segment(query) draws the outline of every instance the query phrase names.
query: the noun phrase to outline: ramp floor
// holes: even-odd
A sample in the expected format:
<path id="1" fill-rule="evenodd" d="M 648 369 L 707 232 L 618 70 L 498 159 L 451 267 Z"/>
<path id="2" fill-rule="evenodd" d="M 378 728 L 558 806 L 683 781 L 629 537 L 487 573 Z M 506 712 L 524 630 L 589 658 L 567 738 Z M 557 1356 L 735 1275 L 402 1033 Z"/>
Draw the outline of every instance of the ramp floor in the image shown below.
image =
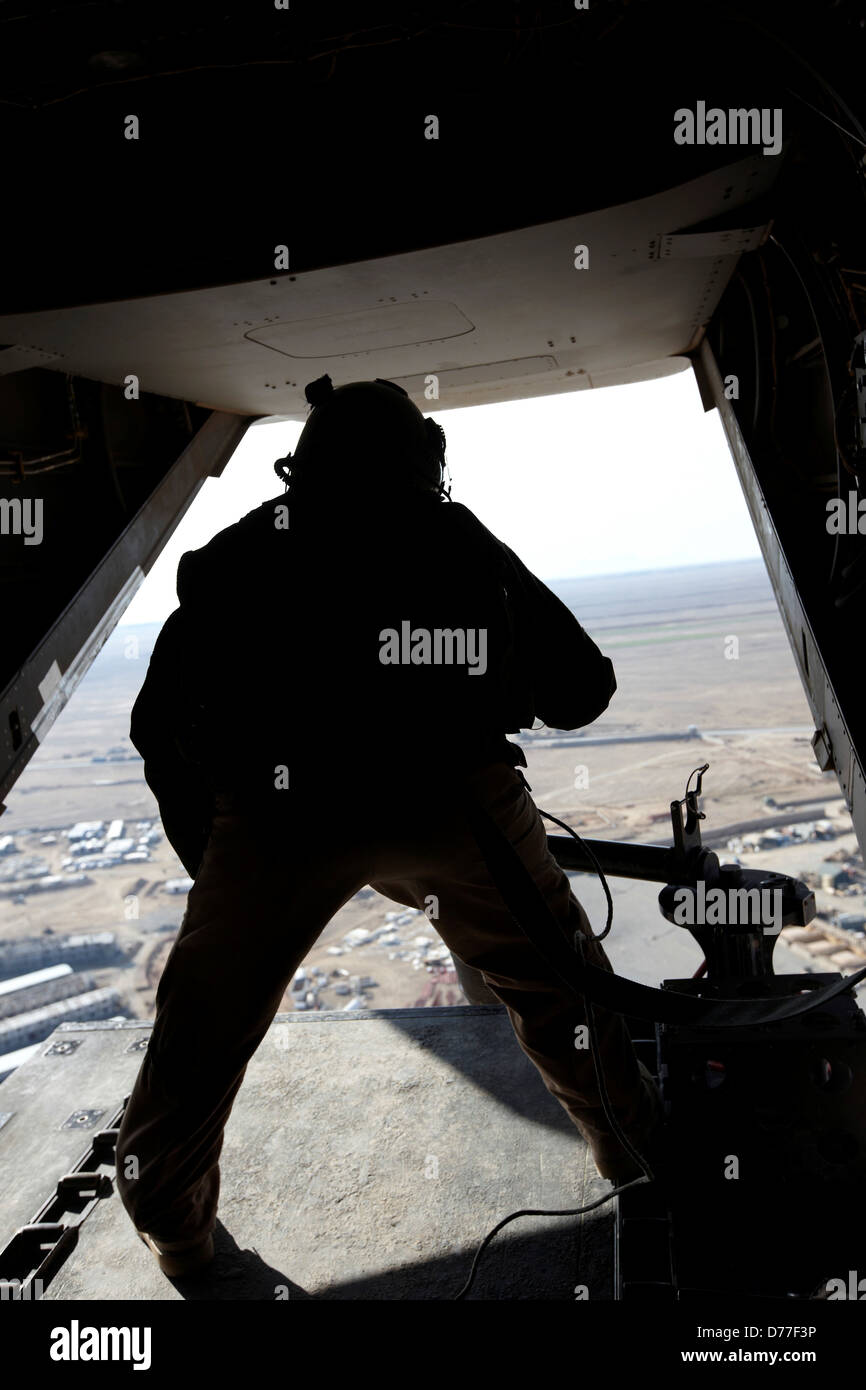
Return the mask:
<path id="1" fill-rule="evenodd" d="M 281 1299 L 452 1299 L 466 1282 L 477 1246 L 496 1223 L 517 1208 L 577 1208 L 610 1191 L 596 1175 L 580 1136 L 516 1043 L 507 1014 L 500 1006 L 278 1015 L 250 1064 L 225 1134 L 216 1261 L 205 1280 L 167 1280 L 136 1236 L 116 1193 L 99 1200 L 81 1222 L 77 1244 L 43 1291 L 45 1300 Z M 138 1071 L 150 1024 L 123 1022 L 66 1024 L 0 1086 L 0 1248 L 32 1217 L 121 1106 Z M 581 1285 L 592 1300 L 612 1298 L 613 1203 L 583 1217 L 521 1217 L 498 1234 L 484 1254 L 469 1298 L 574 1300 Z"/>

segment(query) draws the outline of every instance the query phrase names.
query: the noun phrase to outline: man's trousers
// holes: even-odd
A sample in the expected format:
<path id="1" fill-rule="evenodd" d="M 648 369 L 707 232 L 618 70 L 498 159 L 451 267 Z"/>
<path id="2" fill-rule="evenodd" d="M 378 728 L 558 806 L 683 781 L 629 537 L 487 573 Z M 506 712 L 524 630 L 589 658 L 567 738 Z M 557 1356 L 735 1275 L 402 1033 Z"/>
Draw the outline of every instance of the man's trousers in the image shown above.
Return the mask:
<path id="1" fill-rule="evenodd" d="M 117 1186 L 132 1223 L 171 1251 L 196 1243 L 213 1231 L 217 1213 L 223 1131 L 250 1059 L 266 1033 L 292 977 L 336 912 L 367 884 L 392 900 L 424 910 L 453 954 L 478 972 L 508 1012 L 518 1043 L 590 1145 L 615 1143 L 602 1109 L 590 1050 L 575 1046 L 576 1029 L 585 1021 L 582 1003 L 568 993 L 509 914 L 460 811 L 406 806 L 339 818 L 294 811 L 275 825 L 240 813 L 230 797 L 220 797 L 203 863 L 188 897 L 186 914 L 159 982 L 152 1036 L 121 1125 L 117 1148 Z M 521 773 L 499 762 L 468 778 L 471 788 L 519 854 L 560 923 L 591 936 L 589 921 L 547 846 L 546 830 Z M 645 1100 L 633 1049 L 623 1019 L 598 1007 L 594 1010 L 603 1075 L 619 1124 L 632 1132 Z M 600 945 L 586 948 L 589 962 L 611 969 Z"/>

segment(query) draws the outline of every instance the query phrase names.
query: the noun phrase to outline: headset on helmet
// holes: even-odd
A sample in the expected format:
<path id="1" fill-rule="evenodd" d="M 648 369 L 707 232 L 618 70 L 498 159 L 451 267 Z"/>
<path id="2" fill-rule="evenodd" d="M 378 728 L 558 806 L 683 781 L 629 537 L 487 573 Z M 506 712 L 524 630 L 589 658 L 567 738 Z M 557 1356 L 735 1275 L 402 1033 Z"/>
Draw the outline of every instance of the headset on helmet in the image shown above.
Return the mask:
<path id="1" fill-rule="evenodd" d="M 425 445 L 422 457 L 417 461 L 426 480 L 440 493 L 444 493 L 445 459 L 446 437 L 443 429 L 437 422 L 416 412 L 422 428 Z M 337 402 L 348 387 L 335 389 L 329 375 L 326 374 L 305 386 L 305 397 L 313 409 L 308 426 L 315 415 L 319 419 L 328 415 L 328 408 L 332 400 Z M 298 452 L 302 450 L 303 432 L 294 456 L 290 454 L 274 462 L 274 471 L 288 487 L 298 465 Z M 410 401 L 408 392 L 396 383 L 377 377 L 372 383 L 349 383 L 350 387 L 374 386 L 387 388 Z"/>

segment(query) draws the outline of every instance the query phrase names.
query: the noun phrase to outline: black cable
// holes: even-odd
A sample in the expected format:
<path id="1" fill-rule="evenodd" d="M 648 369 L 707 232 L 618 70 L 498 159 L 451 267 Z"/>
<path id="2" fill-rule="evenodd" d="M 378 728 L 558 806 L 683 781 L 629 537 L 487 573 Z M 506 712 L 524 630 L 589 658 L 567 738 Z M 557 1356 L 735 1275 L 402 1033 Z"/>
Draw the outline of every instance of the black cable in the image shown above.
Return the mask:
<path id="1" fill-rule="evenodd" d="M 597 936 L 591 936 L 591 940 L 599 942 L 606 938 L 611 928 L 613 916 L 613 901 L 606 878 L 595 855 L 586 842 L 568 824 L 539 808 L 539 814 L 563 829 L 579 843 L 591 861 L 601 882 L 607 900 L 607 920 L 604 930 Z"/>
<path id="2" fill-rule="evenodd" d="M 785 87 L 786 90 L 823 119 L 831 124 L 848 138 L 852 140 L 866 148 L 866 140 L 848 130 L 826 113 L 805 98 L 793 88 Z"/>
<path id="3" fill-rule="evenodd" d="M 630 1142 L 619 1125 L 610 1100 L 601 1066 L 595 1018 L 595 1006 L 586 996 L 582 995 L 594 1070 L 603 1111 L 613 1133 L 628 1154 L 643 1171 L 643 1175 L 611 1189 L 609 1193 L 584 1206 L 560 1210 L 538 1209 L 521 1209 L 508 1215 L 487 1233 L 475 1254 L 468 1278 L 452 1301 L 463 1300 L 473 1285 L 481 1257 L 496 1235 L 509 1223 L 523 1216 L 569 1216 L 582 1215 L 597 1209 L 631 1188 L 653 1182 L 656 1178 L 647 1161 Z M 593 853 L 577 833 L 565 823 L 539 808 L 539 814 L 563 828 L 580 843 L 593 863 L 604 889 L 608 903 L 608 917 L 605 929 L 598 937 L 586 937 L 579 930 L 575 932 L 573 943 L 576 954 L 582 959 L 587 940 L 600 941 L 610 930 L 613 914 L 612 898 L 605 876 Z"/>
<path id="4" fill-rule="evenodd" d="M 837 111 L 840 111 L 859 132 L 859 136 L 845 129 L 819 108 L 815 107 L 793 88 L 785 86 L 785 90 L 802 101 L 818 114 L 828 120 L 850 138 L 866 146 L 866 131 L 848 105 L 822 74 L 810 65 L 799 51 L 783 40 L 778 34 L 756 21 L 751 13 L 723 4 L 721 8 L 731 14 L 740 22 L 763 36 L 793 59 L 815 82 L 830 98 Z"/>

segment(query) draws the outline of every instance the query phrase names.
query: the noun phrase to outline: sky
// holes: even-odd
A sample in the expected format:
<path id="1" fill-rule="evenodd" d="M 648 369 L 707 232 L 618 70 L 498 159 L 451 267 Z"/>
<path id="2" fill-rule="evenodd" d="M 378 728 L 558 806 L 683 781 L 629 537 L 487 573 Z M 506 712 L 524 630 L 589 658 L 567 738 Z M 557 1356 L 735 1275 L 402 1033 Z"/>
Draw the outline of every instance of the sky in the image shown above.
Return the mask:
<path id="1" fill-rule="evenodd" d="M 445 430 L 453 499 L 469 507 L 490 530 L 517 553 L 530 570 L 544 581 L 648 570 L 755 557 L 761 554 L 716 409 L 705 414 L 691 368 L 676 375 L 633 385 L 586 390 L 494 405 L 437 411 L 435 401 L 424 408 Z M 122 624 L 162 622 L 177 605 L 175 585 L 179 556 L 206 543 L 213 536 L 283 488 L 273 471 L 273 462 L 294 448 L 302 422 L 264 421 L 251 426 L 219 479 L 208 479 L 121 619 Z"/>

